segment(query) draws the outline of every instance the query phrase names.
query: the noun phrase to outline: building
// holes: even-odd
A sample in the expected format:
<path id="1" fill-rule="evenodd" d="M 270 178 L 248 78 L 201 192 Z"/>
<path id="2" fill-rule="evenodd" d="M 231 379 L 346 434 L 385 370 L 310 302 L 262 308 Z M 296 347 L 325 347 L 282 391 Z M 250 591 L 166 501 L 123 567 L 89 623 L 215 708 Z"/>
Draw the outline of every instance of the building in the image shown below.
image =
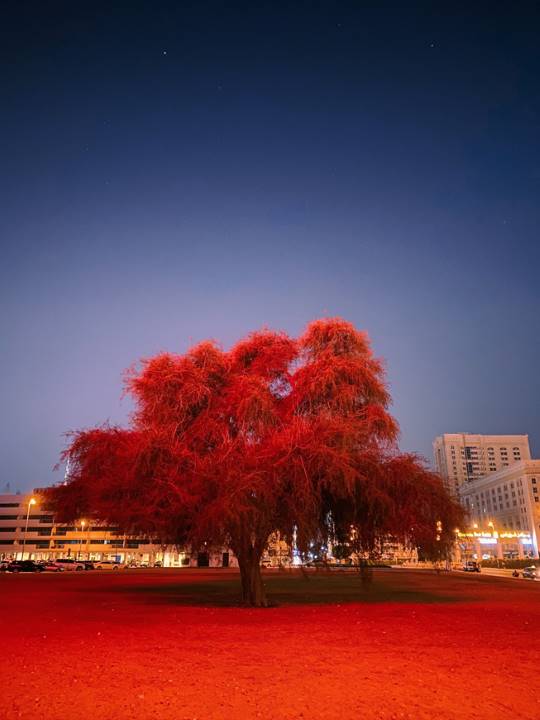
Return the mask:
<path id="1" fill-rule="evenodd" d="M 500 558 L 509 557 L 538 557 L 540 534 L 540 460 L 522 460 L 511 463 L 499 470 L 492 472 L 461 485 L 459 494 L 460 499 L 468 514 L 469 531 L 460 535 L 459 541 L 463 543 L 473 543 L 476 547 L 475 553 Z"/>
<path id="2" fill-rule="evenodd" d="M 157 562 L 166 567 L 238 567 L 237 559 L 228 548 L 202 548 L 198 551 L 161 545 L 158 541 L 143 537 L 123 536 L 117 528 L 93 521 L 82 519 L 73 525 L 56 523 L 53 515 L 40 499 L 40 490 L 35 490 L 31 495 L 11 494 L 0 495 L 0 560 L 14 559 L 50 560 L 68 558 L 95 561 L 107 560 L 124 564 L 135 563 L 152 565 Z M 303 562 L 300 556 L 277 531 L 270 538 L 261 563 L 266 567 L 285 567 Z M 384 547 L 383 558 L 388 561 L 410 561 L 416 558 L 416 551 L 388 541 Z M 328 546 L 328 558 L 332 560 L 331 546 Z"/>
<path id="3" fill-rule="evenodd" d="M 444 434 L 436 438 L 433 443 L 433 447 L 436 470 L 442 477 L 448 491 L 455 497 L 459 497 L 460 489 L 463 485 L 477 480 L 482 477 L 501 471 L 515 463 L 531 460 L 528 435 L 479 435 L 463 433 L 457 434 Z"/>
<path id="4" fill-rule="evenodd" d="M 122 535 L 117 528 L 92 521 L 81 520 L 75 525 L 60 524 L 55 522 L 53 515 L 40 500 L 39 491 L 35 491 L 32 495 L 10 494 L 0 495 L 0 559 L 28 559 L 41 560 L 63 558 L 72 558 L 97 561 L 108 560 L 126 564 L 131 562 L 152 565 L 157 561 L 168 567 L 195 566 L 234 566 L 237 559 L 226 549 L 195 552 L 162 545 L 157 541 L 149 538 Z"/>

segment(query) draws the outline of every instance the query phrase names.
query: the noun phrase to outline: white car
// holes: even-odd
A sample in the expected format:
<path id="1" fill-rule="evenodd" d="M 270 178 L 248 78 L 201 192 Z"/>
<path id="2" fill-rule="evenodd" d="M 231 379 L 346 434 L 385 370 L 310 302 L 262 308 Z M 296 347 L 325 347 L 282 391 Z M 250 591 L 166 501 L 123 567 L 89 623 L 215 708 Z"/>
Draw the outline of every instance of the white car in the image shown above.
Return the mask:
<path id="1" fill-rule="evenodd" d="M 55 564 L 59 567 L 66 571 L 82 571 L 86 570 L 84 562 L 80 562 L 71 558 L 67 558 L 65 559 L 61 559 L 55 560 Z"/>
<path id="2" fill-rule="evenodd" d="M 117 570 L 124 567 L 122 563 L 118 563 L 113 561 L 106 560 L 102 561 L 96 561 L 94 564 L 94 570 Z"/>

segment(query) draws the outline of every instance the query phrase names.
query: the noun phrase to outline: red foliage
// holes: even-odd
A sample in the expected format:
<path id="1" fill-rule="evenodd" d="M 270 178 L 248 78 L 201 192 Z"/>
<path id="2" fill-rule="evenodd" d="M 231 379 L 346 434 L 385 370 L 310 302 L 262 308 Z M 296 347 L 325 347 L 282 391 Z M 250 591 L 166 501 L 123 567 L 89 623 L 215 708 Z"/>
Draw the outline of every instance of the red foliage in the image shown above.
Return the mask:
<path id="1" fill-rule="evenodd" d="M 226 353 L 213 342 L 202 342 L 184 355 L 162 354 L 142 362 L 141 369 L 129 371 L 125 388 L 134 396 L 137 407 L 130 431 L 107 427 L 75 433 L 64 457 L 70 459 L 70 480 L 52 493 L 61 519 L 91 514 L 119 524 L 126 532 L 145 532 L 166 542 L 229 543 L 240 561 L 245 600 L 258 605 L 265 602 L 259 571 L 259 559 L 271 532 L 278 530 L 289 539 L 296 527 L 299 545 L 306 545 L 316 534 L 328 535 L 331 525 L 339 537 L 355 526 L 358 549 L 372 550 L 381 538 L 389 534 L 404 542 L 427 543 L 439 518 L 449 533 L 459 519 L 459 510 L 446 495 L 438 478 L 426 470 L 416 457 L 399 455 L 396 444 L 398 426 L 388 411 L 389 399 L 382 363 L 373 357 L 367 336 L 339 318 L 314 321 L 299 340 L 268 330 L 252 333 Z"/>

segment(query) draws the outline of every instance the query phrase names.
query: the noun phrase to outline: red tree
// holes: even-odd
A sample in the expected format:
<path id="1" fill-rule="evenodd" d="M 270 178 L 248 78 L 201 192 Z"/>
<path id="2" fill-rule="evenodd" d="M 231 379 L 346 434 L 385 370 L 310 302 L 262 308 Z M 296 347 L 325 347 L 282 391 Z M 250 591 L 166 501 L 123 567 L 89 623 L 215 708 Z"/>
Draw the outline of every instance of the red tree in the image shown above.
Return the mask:
<path id="1" fill-rule="evenodd" d="M 386 535 L 415 545 L 434 537 L 436 522 L 442 521 L 445 534 L 441 542 L 449 540 L 461 511 L 445 492 L 441 483 L 415 456 L 399 454 L 396 443 L 398 425 L 388 412 L 389 398 L 381 362 L 373 357 L 367 336 L 339 318 L 313 321 L 299 340 L 268 330 L 253 333 L 226 352 L 210 341 L 199 344 L 184 355 L 162 354 L 142 362 L 140 369 L 129 372 L 125 385 L 137 402 L 130 429 L 106 427 L 73 433 L 63 459 L 69 459 L 70 481 L 50 490 L 60 520 L 69 520 L 88 515 L 116 524 L 126 533 L 142 532 L 166 542 L 193 546 L 227 544 L 238 557 L 244 602 L 256 606 L 267 605 L 259 562 L 271 533 L 277 530 L 290 539 L 295 531 L 298 545 L 304 549 L 313 538 L 333 532 L 338 539 L 349 535 L 353 525 L 358 549 L 369 551 Z"/>

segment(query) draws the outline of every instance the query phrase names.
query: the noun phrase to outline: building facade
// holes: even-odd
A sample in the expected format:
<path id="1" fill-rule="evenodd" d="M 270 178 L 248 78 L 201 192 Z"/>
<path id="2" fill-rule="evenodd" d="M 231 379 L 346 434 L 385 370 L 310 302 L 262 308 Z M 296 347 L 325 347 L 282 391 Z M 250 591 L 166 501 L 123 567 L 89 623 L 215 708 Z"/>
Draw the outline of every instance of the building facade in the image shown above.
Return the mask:
<path id="1" fill-rule="evenodd" d="M 107 560 L 124 564 L 132 563 L 153 565 L 157 562 L 167 567 L 198 566 L 220 567 L 237 565 L 236 559 L 227 549 L 213 550 L 203 548 L 197 552 L 162 545 L 148 538 L 121 535 L 118 528 L 95 522 L 82 520 L 73 525 L 55 523 L 54 517 L 41 500 L 38 491 L 28 495 L 14 494 L 0 495 L 0 559 L 26 559 L 43 560 L 65 558 L 98 561 Z"/>
<path id="2" fill-rule="evenodd" d="M 469 531 L 461 534 L 465 543 L 468 535 L 473 543 L 485 550 L 484 554 L 489 554 L 499 558 L 508 557 L 538 557 L 540 533 L 540 460 L 524 460 L 510 464 L 499 470 L 461 485 L 459 495 L 468 516 Z"/>
<path id="3" fill-rule="evenodd" d="M 444 434 L 436 438 L 433 443 L 433 448 L 436 470 L 442 477 L 448 491 L 455 497 L 459 497 L 462 486 L 475 481 L 482 477 L 497 473 L 514 464 L 531 460 L 528 435 L 479 435 L 463 433 L 457 434 Z"/>

